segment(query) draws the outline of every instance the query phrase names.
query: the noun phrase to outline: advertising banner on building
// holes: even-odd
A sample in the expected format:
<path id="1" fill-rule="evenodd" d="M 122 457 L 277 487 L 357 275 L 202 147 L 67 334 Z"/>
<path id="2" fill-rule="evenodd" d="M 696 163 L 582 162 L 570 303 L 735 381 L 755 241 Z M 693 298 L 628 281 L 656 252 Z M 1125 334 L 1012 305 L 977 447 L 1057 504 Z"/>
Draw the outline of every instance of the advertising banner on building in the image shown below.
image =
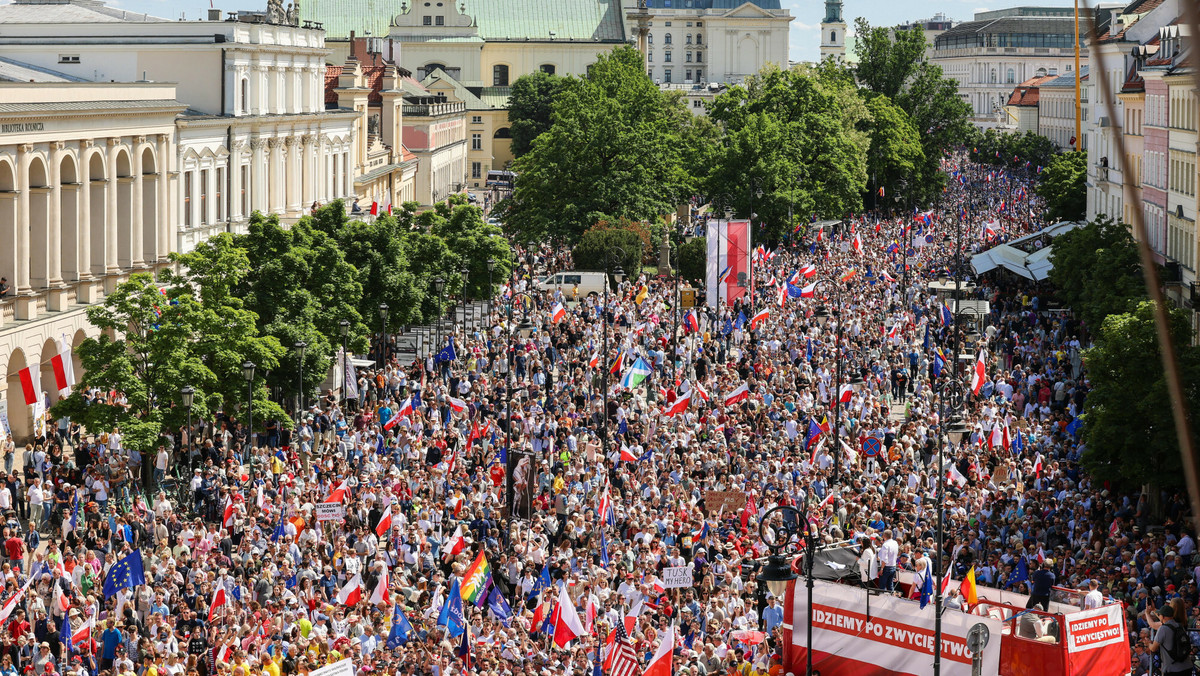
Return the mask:
<path id="1" fill-rule="evenodd" d="M 715 309 L 721 301 L 729 303 L 751 291 L 751 228 L 748 220 L 709 220 L 706 233 L 707 257 L 706 280 L 706 303 Z"/>
<path id="2" fill-rule="evenodd" d="M 813 593 L 813 665 L 815 671 L 842 676 L 872 676 L 899 675 L 926 676 L 931 673 L 934 653 L 934 607 L 932 603 L 921 609 L 919 603 L 890 596 L 868 595 L 865 589 L 817 580 Z M 942 618 L 942 676 L 972 676 L 972 656 L 966 645 L 966 635 L 974 625 L 982 623 L 989 629 L 991 639 L 982 653 L 983 674 L 999 674 L 1002 623 L 997 620 L 947 609 Z M 794 586 L 793 598 L 791 659 L 794 673 L 802 673 L 807 650 L 807 588 L 799 581 Z"/>

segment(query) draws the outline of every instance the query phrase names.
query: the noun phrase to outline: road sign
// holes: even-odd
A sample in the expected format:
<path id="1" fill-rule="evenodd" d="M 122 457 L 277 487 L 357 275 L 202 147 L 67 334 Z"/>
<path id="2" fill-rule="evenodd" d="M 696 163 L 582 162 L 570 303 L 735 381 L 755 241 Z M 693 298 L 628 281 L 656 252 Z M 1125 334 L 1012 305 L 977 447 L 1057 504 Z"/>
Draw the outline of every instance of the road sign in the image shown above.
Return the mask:
<path id="1" fill-rule="evenodd" d="M 862 449 L 866 457 L 874 457 L 881 454 L 882 450 L 882 443 L 877 437 L 869 437 L 862 442 Z"/>
<path id="2" fill-rule="evenodd" d="M 990 632 L 987 626 L 982 623 L 975 623 L 968 632 L 966 639 L 966 645 L 969 651 L 974 654 L 981 653 L 987 645 L 990 637 Z"/>

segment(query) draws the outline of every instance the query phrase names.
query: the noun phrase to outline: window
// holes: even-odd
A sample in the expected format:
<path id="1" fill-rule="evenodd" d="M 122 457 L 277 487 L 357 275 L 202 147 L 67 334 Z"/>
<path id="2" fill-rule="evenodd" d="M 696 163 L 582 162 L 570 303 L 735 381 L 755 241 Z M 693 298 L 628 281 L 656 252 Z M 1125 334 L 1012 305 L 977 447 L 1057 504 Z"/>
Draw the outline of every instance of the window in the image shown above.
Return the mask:
<path id="1" fill-rule="evenodd" d="M 493 86 L 509 86 L 509 66 L 500 64 L 493 67 Z"/>
<path id="2" fill-rule="evenodd" d="M 701 21 L 697 21 L 695 25 L 697 26 L 695 27 L 703 27 L 703 22 Z"/>
<path id="3" fill-rule="evenodd" d="M 435 16 L 435 25 L 439 26 L 443 26 L 444 24 L 444 16 Z"/>
<path id="4" fill-rule="evenodd" d="M 696 52 L 695 55 L 695 61 L 698 63 L 703 61 L 703 52 Z"/>
<path id="5" fill-rule="evenodd" d="M 665 44 L 672 44 L 672 34 L 670 33 L 666 33 L 664 39 Z"/>
<path id="6" fill-rule="evenodd" d="M 653 44 L 654 41 L 652 33 L 647 33 L 647 38 L 648 44 Z"/>
<path id="7" fill-rule="evenodd" d="M 1015 83 L 1015 73 L 1013 68 L 1008 68 L 1006 75 L 1006 83 L 1011 84 Z"/>
<path id="8" fill-rule="evenodd" d="M 80 64 L 80 56 L 72 54 L 59 54 L 59 64 Z"/>
<path id="9" fill-rule="evenodd" d="M 471 123 L 474 124 L 482 124 L 482 116 L 474 115 L 476 116 L 472 116 Z"/>
<path id="10" fill-rule="evenodd" d="M 544 64 L 539 67 L 541 72 L 550 75 L 554 75 L 556 72 L 556 66 L 552 64 Z"/>
<path id="11" fill-rule="evenodd" d="M 249 182 L 249 166 L 243 165 L 240 169 L 240 178 L 239 182 L 240 192 L 240 213 L 247 216 L 249 211 L 247 186 Z"/>
<path id="12" fill-rule="evenodd" d="M 668 63 L 672 62 L 672 52 L 668 51 L 667 50 L 664 54 L 664 61 Z"/>
<path id="13" fill-rule="evenodd" d="M 472 133 L 471 140 L 471 150 L 476 151 L 482 150 L 482 133 Z"/>
<path id="14" fill-rule="evenodd" d="M 663 0 L 665 9 L 666 8 L 670 8 L 672 5 L 672 0 Z"/>
<path id="15" fill-rule="evenodd" d="M 208 224 L 207 200 L 208 190 L 208 184 L 209 170 L 200 170 L 200 202 L 199 204 L 200 216 L 199 220 L 201 224 Z"/>
<path id="16" fill-rule="evenodd" d="M 647 53 L 647 62 L 653 62 L 654 60 L 653 56 L 653 52 L 654 51 L 650 50 Z"/>
<path id="17" fill-rule="evenodd" d="M 216 214 L 216 222 L 220 222 L 225 220 L 225 206 L 223 202 L 223 187 L 225 183 L 225 168 L 218 168 L 216 171 L 215 200 Z"/>
<path id="18" fill-rule="evenodd" d="M 997 81 L 997 73 L 995 69 L 992 69 L 990 73 L 990 82 L 992 83 L 996 83 Z"/>
<path id="19" fill-rule="evenodd" d="M 692 44 L 693 37 L 691 33 L 685 35 L 685 43 L 691 45 L 689 44 Z"/>
<path id="20" fill-rule="evenodd" d="M 703 44 L 703 35 L 701 34 L 696 34 L 695 39 L 697 45 Z"/>
<path id="21" fill-rule="evenodd" d="M 691 63 L 692 59 L 693 53 L 689 51 L 690 52 L 686 52 L 686 62 Z"/>
<path id="22" fill-rule="evenodd" d="M 191 227 L 193 223 L 191 210 L 192 180 L 193 172 L 184 172 L 184 185 L 183 206 L 184 226 Z"/>
<path id="23" fill-rule="evenodd" d="M 672 26 L 672 22 L 670 21 L 666 21 L 665 24 L 666 27 L 670 27 Z"/>
<path id="24" fill-rule="evenodd" d="M 693 99 L 692 102 L 692 107 L 695 108 L 702 108 L 703 104 L 702 100 L 698 99 Z"/>
<path id="25" fill-rule="evenodd" d="M 248 78 L 243 78 L 241 84 L 241 95 L 242 111 L 245 115 L 250 113 L 249 93 L 248 89 L 249 85 Z"/>
<path id="26" fill-rule="evenodd" d="M 830 36 L 830 43 L 835 44 L 836 44 L 837 40 L 836 31 L 831 31 Z"/>
<path id="27" fill-rule="evenodd" d="M 704 78 L 702 69 L 697 69 L 695 72 L 696 80 L 702 83 Z"/>
<path id="28" fill-rule="evenodd" d="M 685 82 L 691 82 L 692 78 L 692 72 L 690 69 L 685 71 Z"/>
<path id="29" fill-rule="evenodd" d="M 664 83 L 672 83 L 672 73 L 670 69 L 664 69 Z"/>
<path id="30" fill-rule="evenodd" d="M 482 176 L 482 166 L 480 162 L 473 162 L 471 171 L 473 179 L 480 179 Z"/>
<path id="31" fill-rule="evenodd" d="M 575 274 L 566 274 L 562 276 L 562 283 L 567 284 L 573 285 L 577 285 L 581 283 L 581 275 Z"/>
<path id="32" fill-rule="evenodd" d="M 433 25 L 432 24 L 432 17 L 427 15 L 422 17 L 422 25 L 427 26 Z"/>

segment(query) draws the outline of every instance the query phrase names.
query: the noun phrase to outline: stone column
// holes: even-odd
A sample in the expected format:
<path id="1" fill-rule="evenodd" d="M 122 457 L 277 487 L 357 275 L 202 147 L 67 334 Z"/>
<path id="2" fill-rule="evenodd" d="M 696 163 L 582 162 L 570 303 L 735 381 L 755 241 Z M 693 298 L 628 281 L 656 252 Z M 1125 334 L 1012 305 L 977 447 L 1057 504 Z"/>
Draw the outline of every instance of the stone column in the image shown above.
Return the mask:
<path id="1" fill-rule="evenodd" d="M 118 262 L 118 232 L 119 226 L 118 197 L 119 182 L 116 174 L 116 161 L 120 142 L 119 138 L 114 137 L 107 139 L 108 155 L 107 163 L 109 175 L 107 189 L 108 207 L 107 211 L 108 221 L 105 232 L 106 246 L 106 274 L 110 275 L 119 274 L 120 270 Z"/>
<path id="2" fill-rule="evenodd" d="M 251 159 L 250 186 L 251 193 L 249 202 L 251 211 L 266 211 L 266 200 L 264 196 L 266 183 L 264 175 L 264 163 L 265 147 L 267 142 L 266 138 L 255 138 L 251 140 L 252 155 Z M 251 214 L 243 214 L 248 217 Z"/>
<path id="3" fill-rule="evenodd" d="M 16 176 L 17 201 L 16 218 L 16 246 L 17 252 L 15 278 L 12 282 L 17 295 L 33 293 L 30 281 L 30 193 L 28 165 L 29 161 L 28 155 L 33 149 L 32 144 L 20 144 L 17 149 Z"/>
<path id="4" fill-rule="evenodd" d="M 62 203 L 61 168 L 61 160 L 64 153 L 65 143 L 61 141 L 51 142 L 51 151 L 49 155 L 49 165 L 48 169 L 51 188 L 50 192 L 49 219 L 47 237 L 48 258 L 47 277 L 47 286 L 51 288 L 62 286 L 62 218 L 61 207 Z"/>
<path id="5" fill-rule="evenodd" d="M 293 213 L 302 212 L 303 207 L 301 203 L 300 186 L 303 156 L 299 137 L 293 135 L 285 138 L 285 147 L 282 151 L 285 159 L 285 168 L 283 180 L 285 186 L 287 198 L 285 202 L 287 211 Z"/>
<path id="6" fill-rule="evenodd" d="M 157 199 L 157 212 L 158 216 L 157 227 L 158 238 L 156 251 L 159 261 L 165 261 L 172 249 L 171 244 L 172 239 L 171 226 L 172 221 L 169 217 L 171 199 L 174 192 L 170 186 L 170 173 L 169 134 L 158 134 L 157 141 L 156 166 L 158 176 L 156 181 Z"/>
<path id="7" fill-rule="evenodd" d="M 131 252 L 131 267 L 136 268 L 145 267 L 143 244 L 144 239 L 143 172 L 143 146 L 146 141 L 146 136 L 138 136 L 133 138 L 132 147 L 132 165 L 133 176 L 131 218 L 132 228 L 130 240 Z"/>

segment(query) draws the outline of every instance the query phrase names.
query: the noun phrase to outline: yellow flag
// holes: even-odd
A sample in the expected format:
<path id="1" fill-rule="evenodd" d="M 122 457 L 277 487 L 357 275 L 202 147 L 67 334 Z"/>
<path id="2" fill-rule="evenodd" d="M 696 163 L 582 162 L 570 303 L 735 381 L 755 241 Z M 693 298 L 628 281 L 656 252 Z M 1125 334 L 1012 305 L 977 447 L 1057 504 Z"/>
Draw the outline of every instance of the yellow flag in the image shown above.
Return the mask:
<path id="1" fill-rule="evenodd" d="M 635 299 L 635 302 L 640 305 L 644 302 L 648 295 L 648 286 L 642 285 Z"/>

